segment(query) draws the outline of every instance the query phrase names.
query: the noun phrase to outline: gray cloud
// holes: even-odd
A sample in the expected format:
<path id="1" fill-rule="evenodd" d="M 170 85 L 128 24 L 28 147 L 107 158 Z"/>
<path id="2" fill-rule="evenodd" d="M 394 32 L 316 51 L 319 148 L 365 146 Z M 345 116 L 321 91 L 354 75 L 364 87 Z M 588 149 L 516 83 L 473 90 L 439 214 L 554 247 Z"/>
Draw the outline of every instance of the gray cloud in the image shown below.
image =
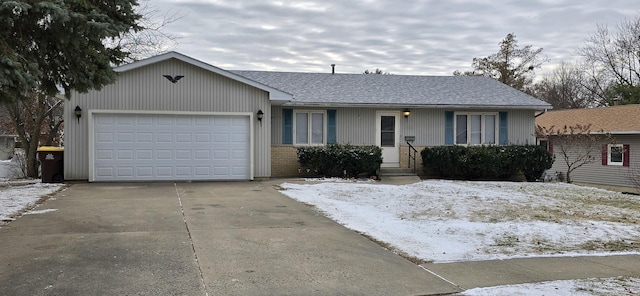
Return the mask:
<path id="1" fill-rule="evenodd" d="M 596 28 L 596 24 L 607 24 L 613 28 L 626 17 L 635 17 L 640 10 L 637 0 L 599 1 L 558 0 L 514 1 L 487 0 L 481 1 L 459 0 L 450 1 L 435 0 L 411 1 L 377 0 L 344 1 L 334 0 L 312 0 L 300 1 L 278 0 L 160 0 L 152 3 L 163 11 L 179 11 L 186 16 L 167 27 L 167 31 L 184 37 L 175 50 L 220 67 L 228 69 L 321 72 L 330 71 L 330 64 L 335 63 L 340 73 L 360 73 L 367 69 L 380 68 L 395 74 L 449 75 L 455 70 L 469 70 L 472 58 L 486 56 L 497 51 L 499 42 L 510 32 L 516 33 L 520 46 L 529 45 L 544 48 L 543 52 L 550 60 L 547 69 L 563 60 L 572 60 L 577 49 Z"/>

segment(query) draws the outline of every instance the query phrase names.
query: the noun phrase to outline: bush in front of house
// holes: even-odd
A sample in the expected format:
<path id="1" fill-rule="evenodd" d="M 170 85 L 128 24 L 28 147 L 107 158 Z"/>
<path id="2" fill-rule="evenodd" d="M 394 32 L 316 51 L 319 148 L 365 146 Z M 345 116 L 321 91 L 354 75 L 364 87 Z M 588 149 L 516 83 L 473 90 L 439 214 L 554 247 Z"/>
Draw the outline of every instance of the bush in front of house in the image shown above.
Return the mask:
<path id="1" fill-rule="evenodd" d="M 347 144 L 334 144 L 325 146 L 301 147 L 297 148 L 298 161 L 304 168 L 314 172 L 318 175 L 329 177 L 355 177 L 363 173 L 373 173 L 379 168 L 382 162 L 382 151 L 380 147 L 374 146 L 355 146 Z"/>
<path id="2" fill-rule="evenodd" d="M 507 180 L 512 176 L 521 172 L 530 181 L 538 179 L 544 171 L 550 168 L 553 163 L 553 156 L 547 152 L 545 148 L 537 145 L 510 145 L 508 146 L 449 146 L 427 147 L 421 151 L 423 166 L 426 174 L 431 176 L 450 179 L 477 180 Z"/>

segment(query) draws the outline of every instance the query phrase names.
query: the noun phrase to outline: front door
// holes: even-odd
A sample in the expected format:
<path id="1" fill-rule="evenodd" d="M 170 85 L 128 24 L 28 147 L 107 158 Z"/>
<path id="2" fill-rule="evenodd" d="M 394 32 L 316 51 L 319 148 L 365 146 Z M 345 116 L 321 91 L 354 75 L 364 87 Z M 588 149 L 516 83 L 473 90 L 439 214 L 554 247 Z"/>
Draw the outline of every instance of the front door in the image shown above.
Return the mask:
<path id="1" fill-rule="evenodd" d="M 382 154 L 383 160 L 382 167 L 400 167 L 399 134 L 399 124 L 400 112 L 377 112 L 376 121 L 376 144 L 382 148 Z"/>

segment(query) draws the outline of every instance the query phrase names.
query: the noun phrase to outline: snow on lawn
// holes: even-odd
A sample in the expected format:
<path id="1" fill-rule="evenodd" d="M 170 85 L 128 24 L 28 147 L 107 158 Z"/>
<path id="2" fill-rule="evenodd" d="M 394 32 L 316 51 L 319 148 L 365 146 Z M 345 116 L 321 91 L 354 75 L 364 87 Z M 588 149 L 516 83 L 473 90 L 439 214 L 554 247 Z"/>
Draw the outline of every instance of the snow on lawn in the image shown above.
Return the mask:
<path id="1" fill-rule="evenodd" d="M 501 259 L 522 257 L 578 255 L 583 254 L 600 255 L 616 253 L 639 253 L 640 247 L 640 197 L 593 188 L 560 183 L 465 182 L 461 181 L 430 180 L 403 186 L 355 183 L 281 184 L 282 193 L 292 198 L 315 206 L 331 218 L 351 229 L 358 231 L 387 244 L 403 254 L 429 262 L 444 262 Z"/>
<path id="2" fill-rule="evenodd" d="M 28 209 L 33 207 L 41 198 L 53 193 L 62 188 L 63 184 L 34 183 L 30 184 L 18 181 L 19 182 L 9 182 L 0 187 L 0 226 L 5 222 L 14 220 L 16 216 Z"/>
<path id="3" fill-rule="evenodd" d="M 459 294 L 467 296 L 488 296 L 549 295 L 585 296 L 600 295 L 636 295 L 640 293 L 640 279 L 636 278 L 620 277 L 615 278 L 574 280 L 566 280 L 527 284 L 512 285 L 482 288 L 478 288 L 467 290 Z"/>

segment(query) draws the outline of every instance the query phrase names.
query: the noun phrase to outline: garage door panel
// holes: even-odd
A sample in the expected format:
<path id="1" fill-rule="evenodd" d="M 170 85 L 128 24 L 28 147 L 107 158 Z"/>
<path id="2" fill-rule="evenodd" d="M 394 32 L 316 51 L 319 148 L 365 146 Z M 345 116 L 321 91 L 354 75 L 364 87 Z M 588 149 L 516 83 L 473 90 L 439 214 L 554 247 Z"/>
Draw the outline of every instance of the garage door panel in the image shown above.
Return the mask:
<path id="1" fill-rule="evenodd" d="M 137 176 L 143 177 L 153 177 L 153 172 L 154 170 L 152 166 L 138 166 L 136 167 L 137 171 Z"/>
<path id="2" fill-rule="evenodd" d="M 196 133 L 195 136 L 195 141 L 199 143 L 210 143 L 211 141 L 211 135 L 207 133 Z"/>
<path id="3" fill-rule="evenodd" d="M 170 115 L 148 114 L 94 114 L 94 177 L 95 181 L 158 180 L 184 180 L 249 179 L 249 155 L 250 151 L 249 116 L 213 115 Z"/>
<path id="4" fill-rule="evenodd" d="M 157 150 L 156 151 L 156 160 L 173 160 L 173 150 L 164 149 L 160 150 L 161 149 Z"/>
<path id="5" fill-rule="evenodd" d="M 136 135 L 136 142 L 139 143 L 152 143 L 153 141 L 153 133 L 151 132 L 137 132 Z"/>
<path id="6" fill-rule="evenodd" d="M 133 154 L 134 156 L 134 151 L 131 149 L 120 149 L 118 150 L 117 151 L 117 160 L 134 160 Z"/>
<path id="7" fill-rule="evenodd" d="M 153 160 L 153 150 L 149 149 L 139 149 L 135 152 L 137 152 L 137 156 L 136 159 L 139 160 Z"/>
<path id="8" fill-rule="evenodd" d="M 193 142 L 191 133 L 185 133 L 179 132 L 181 133 L 176 133 L 176 142 L 180 143 L 191 144 L 191 142 Z"/>
<path id="9" fill-rule="evenodd" d="M 179 160 L 191 160 L 193 159 L 191 150 L 176 150 L 176 159 Z"/>
<path id="10" fill-rule="evenodd" d="M 158 132 L 156 135 L 156 142 L 159 143 L 172 143 L 173 141 L 173 135 L 172 133 L 162 132 Z"/>
<path id="11" fill-rule="evenodd" d="M 156 120 L 156 124 L 160 126 L 169 126 L 173 124 L 173 122 L 172 117 L 157 117 Z"/>

